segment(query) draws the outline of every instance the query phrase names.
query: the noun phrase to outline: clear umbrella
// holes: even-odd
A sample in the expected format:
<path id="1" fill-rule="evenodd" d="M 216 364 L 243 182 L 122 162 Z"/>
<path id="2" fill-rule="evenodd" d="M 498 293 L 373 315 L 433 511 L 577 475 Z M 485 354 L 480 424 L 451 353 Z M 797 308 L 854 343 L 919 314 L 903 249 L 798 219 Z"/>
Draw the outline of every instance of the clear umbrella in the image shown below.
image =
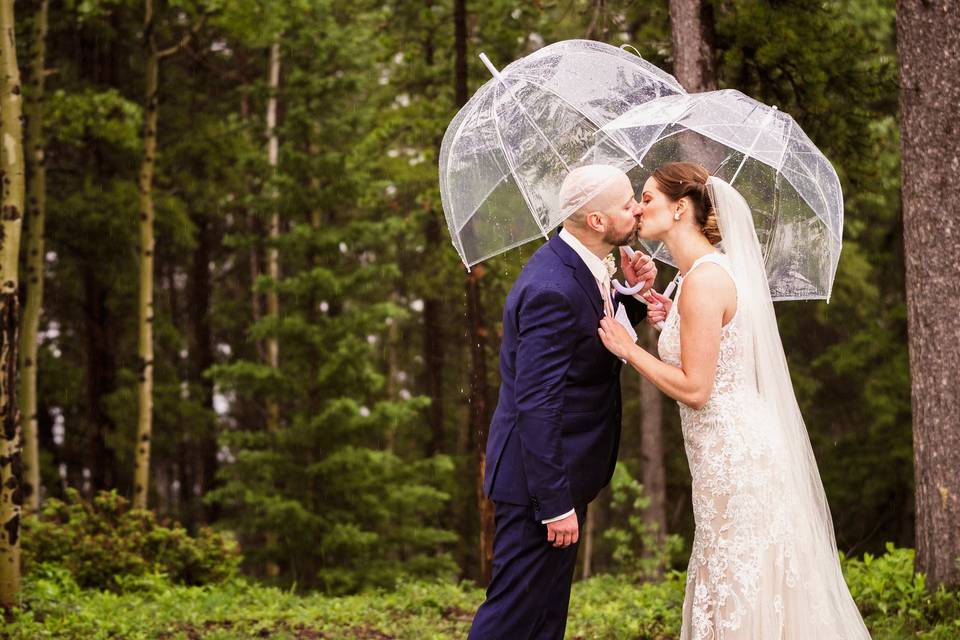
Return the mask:
<path id="1" fill-rule="evenodd" d="M 685 91 L 673 77 L 635 55 L 602 43 L 585 40 L 569 40 L 552 44 L 516 61 L 498 72 L 484 55 L 480 54 L 494 78 L 484 84 L 454 118 L 443 137 L 439 159 L 441 199 L 453 244 L 467 267 L 548 233 L 596 193 L 584 193 L 582 198 L 561 208 L 558 196 L 560 187 L 569 170 L 584 164 L 606 164 L 618 167 L 630 176 L 640 162 L 618 131 L 603 132 L 602 127 L 641 103 L 660 97 L 681 94 Z"/>
<path id="2" fill-rule="evenodd" d="M 754 224 L 762 249 L 773 300 L 829 299 L 841 251 L 843 204 L 838 176 L 830 163 L 789 115 L 731 89 L 710 92 L 667 96 L 641 104 L 603 127 L 610 134 L 650 171 L 663 164 L 675 161 L 698 161 L 718 177 L 735 186 L 751 206 Z M 664 245 L 644 243 L 655 258 L 674 264 Z"/>

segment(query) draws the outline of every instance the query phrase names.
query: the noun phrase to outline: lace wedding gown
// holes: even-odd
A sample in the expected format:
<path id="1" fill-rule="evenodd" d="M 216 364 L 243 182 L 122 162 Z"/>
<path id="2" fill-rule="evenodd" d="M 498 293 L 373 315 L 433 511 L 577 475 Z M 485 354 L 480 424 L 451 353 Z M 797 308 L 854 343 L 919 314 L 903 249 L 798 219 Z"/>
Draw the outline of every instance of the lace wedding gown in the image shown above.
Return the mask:
<path id="1" fill-rule="evenodd" d="M 766 409 L 745 366 L 747 339 L 737 312 L 722 330 L 714 388 L 708 401 L 699 411 L 679 402 L 682 432 L 692 478 L 692 501 L 696 527 L 683 607 L 681 640 L 828 640 L 870 638 L 839 575 L 839 565 L 834 575 L 814 575 L 816 563 L 803 561 L 812 554 L 796 523 L 805 515 L 791 503 L 787 466 L 790 460 L 778 429 L 771 428 L 772 413 Z M 659 339 L 659 355 L 665 363 L 681 366 L 679 302 L 682 282 Z M 711 253 L 697 260 L 688 272 L 708 261 L 720 265 L 737 283 L 724 253 Z"/>

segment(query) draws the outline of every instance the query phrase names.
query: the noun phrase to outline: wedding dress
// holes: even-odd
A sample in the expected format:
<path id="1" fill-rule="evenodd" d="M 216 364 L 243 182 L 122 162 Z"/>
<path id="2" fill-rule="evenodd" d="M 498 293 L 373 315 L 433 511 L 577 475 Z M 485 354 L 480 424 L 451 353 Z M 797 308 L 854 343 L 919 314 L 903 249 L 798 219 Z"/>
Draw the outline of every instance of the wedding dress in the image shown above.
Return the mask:
<path id="1" fill-rule="evenodd" d="M 708 182 L 718 215 L 724 251 L 707 254 L 695 262 L 684 276 L 710 262 L 724 269 L 737 287 L 737 312 L 722 329 L 713 393 L 699 410 L 679 402 L 682 432 L 691 475 L 695 532 L 683 608 L 681 640 L 861 640 L 870 638 L 840 572 L 832 524 L 816 465 L 790 382 L 749 208 L 736 191 L 726 183 L 711 177 Z M 678 367 L 681 363 L 679 300 L 682 293 L 682 280 L 658 342 L 661 360 Z"/>

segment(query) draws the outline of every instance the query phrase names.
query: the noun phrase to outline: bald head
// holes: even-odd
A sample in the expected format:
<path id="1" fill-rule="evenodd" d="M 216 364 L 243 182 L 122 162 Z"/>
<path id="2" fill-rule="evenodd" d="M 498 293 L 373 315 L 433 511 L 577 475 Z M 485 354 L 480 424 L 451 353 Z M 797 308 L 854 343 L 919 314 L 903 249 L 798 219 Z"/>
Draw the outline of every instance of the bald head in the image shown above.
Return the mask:
<path id="1" fill-rule="evenodd" d="M 574 209 L 566 221 L 578 227 L 583 226 L 586 214 L 595 211 L 604 211 L 621 205 L 625 194 L 632 195 L 633 191 L 629 179 L 623 171 L 611 165 L 595 164 L 578 167 L 570 171 L 563 182 L 559 194 L 560 211 Z"/>

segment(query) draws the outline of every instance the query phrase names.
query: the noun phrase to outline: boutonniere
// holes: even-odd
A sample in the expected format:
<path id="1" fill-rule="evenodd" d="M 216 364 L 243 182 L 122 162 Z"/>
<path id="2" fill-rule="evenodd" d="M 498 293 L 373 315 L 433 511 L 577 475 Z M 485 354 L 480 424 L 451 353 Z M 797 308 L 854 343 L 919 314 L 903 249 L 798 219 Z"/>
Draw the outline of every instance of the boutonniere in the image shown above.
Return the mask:
<path id="1" fill-rule="evenodd" d="M 613 253 L 611 253 L 603 258 L 603 262 L 607 270 L 608 274 L 611 278 L 615 275 L 617 271 L 617 267 L 615 261 Z"/>

